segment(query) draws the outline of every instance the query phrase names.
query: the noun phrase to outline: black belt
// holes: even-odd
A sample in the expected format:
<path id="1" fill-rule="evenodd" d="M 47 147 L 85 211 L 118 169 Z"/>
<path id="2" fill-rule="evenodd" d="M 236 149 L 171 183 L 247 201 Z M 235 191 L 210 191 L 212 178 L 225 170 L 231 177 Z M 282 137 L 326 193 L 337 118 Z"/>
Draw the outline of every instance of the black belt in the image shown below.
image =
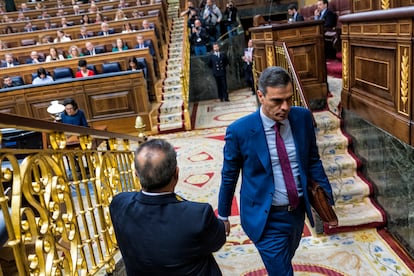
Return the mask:
<path id="1" fill-rule="evenodd" d="M 279 212 L 286 211 L 290 212 L 295 210 L 295 208 L 294 208 L 290 205 L 279 206 L 271 205 L 270 211 L 275 212 Z"/>
<path id="2" fill-rule="evenodd" d="M 275 212 L 281 212 L 286 211 L 291 212 L 298 208 L 303 202 L 303 197 L 301 197 L 300 196 L 299 201 L 300 199 L 299 204 L 296 208 L 294 208 L 290 205 L 286 205 L 280 206 L 271 205 L 270 211 Z"/>

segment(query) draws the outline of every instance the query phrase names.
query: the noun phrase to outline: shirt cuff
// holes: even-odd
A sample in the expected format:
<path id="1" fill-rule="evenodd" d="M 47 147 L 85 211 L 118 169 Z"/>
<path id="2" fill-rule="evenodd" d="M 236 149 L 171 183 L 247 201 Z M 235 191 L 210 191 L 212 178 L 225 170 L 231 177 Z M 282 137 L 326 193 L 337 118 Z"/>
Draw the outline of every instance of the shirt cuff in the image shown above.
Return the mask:
<path id="1" fill-rule="evenodd" d="M 219 215 L 218 214 L 218 219 L 219 219 L 223 221 L 228 221 L 228 217 L 223 217 Z"/>

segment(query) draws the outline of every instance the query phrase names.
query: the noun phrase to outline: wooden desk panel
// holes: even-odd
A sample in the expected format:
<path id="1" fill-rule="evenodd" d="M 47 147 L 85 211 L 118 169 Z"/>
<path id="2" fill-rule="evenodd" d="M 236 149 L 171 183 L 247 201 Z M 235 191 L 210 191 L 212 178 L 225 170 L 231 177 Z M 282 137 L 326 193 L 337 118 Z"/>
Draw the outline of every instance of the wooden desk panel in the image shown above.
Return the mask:
<path id="1" fill-rule="evenodd" d="M 54 83 L 42 86 L 22 86 L 21 89 L 16 89 L 12 91 L 2 92 L 0 99 L 0 112 L 6 112 L 23 116 L 46 120 L 51 120 L 51 116 L 46 110 L 52 100 L 58 100 L 61 102 L 66 98 L 72 98 L 76 100 L 91 124 L 99 125 L 103 121 L 108 127 L 108 131 L 112 131 L 118 128 L 117 123 L 128 121 L 134 121 L 137 115 L 142 116 L 148 132 L 152 129 L 150 117 L 151 109 L 151 105 L 147 94 L 146 81 L 141 71 L 131 72 L 123 72 L 119 75 L 103 76 L 99 76 L 74 80 L 69 82 L 59 83 Z M 129 132 L 135 132 L 134 123 L 129 126 L 122 125 L 124 130 L 129 128 Z"/>
<path id="2" fill-rule="evenodd" d="M 342 35 L 343 57 L 343 88 L 341 98 L 342 105 L 378 127 L 390 133 L 407 144 L 414 145 L 414 130 L 413 126 L 414 116 L 414 105 L 412 89 L 414 85 L 413 74 L 413 49 L 412 45 L 414 24 L 414 6 L 380 11 L 361 12 L 340 17 L 344 27 Z"/>
<path id="3" fill-rule="evenodd" d="M 297 22 L 289 24 L 275 24 L 266 26 L 250 28 L 255 49 L 254 54 L 255 64 L 258 75 L 267 67 L 276 64 L 274 48 L 274 42 L 285 42 L 291 54 L 292 61 L 299 76 L 306 96 L 308 100 L 317 99 L 325 99 L 327 96 L 327 81 L 323 33 L 322 21 L 307 21 L 303 22 Z"/>

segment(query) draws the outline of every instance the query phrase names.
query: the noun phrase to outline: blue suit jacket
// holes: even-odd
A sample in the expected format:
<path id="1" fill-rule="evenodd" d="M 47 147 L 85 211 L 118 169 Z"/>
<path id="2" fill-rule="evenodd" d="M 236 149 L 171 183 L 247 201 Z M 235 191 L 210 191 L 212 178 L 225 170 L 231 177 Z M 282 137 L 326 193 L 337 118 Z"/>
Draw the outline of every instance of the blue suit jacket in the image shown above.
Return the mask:
<path id="1" fill-rule="evenodd" d="M 128 192 L 116 195 L 110 205 L 110 212 L 118 244 L 123 257 L 128 275 L 218 275 L 222 275 L 212 253 L 221 248 L 226 239 L 225 231 L 223 222 L 217 219 L 210 204 L 187 201 L 175 194 L 149 196 L 139 192 Z"/>
<path id="2" fill-rule="evenodd" d="M 272 167 L 265 134 L 262 123 L 259 110 L 236 121 L 227 128 L 225 139 L 226 143 L 224 149 L 224 162 L 222 170 L 222 182 L 219 195 L 219 216 L 226 217 L 230 215 L 232 201 L 240 170 L 242 173 L 242 179 L 240 195 L 240 211 L 242 228 L 253 242 L 259 241 L 265 225 L 272 202 L 274 190 L 274 183 Z M 312 225 L 314 224 L 311 212 L 307 190 L 307 181 L 310 177 L 320 184 L 328 193 L 332 197 L 331 187 L 322 166 L 318 152 L 311 113 L 306 109 L 299 107 L 292 107 L 288 116 L 299 160 L 300 179 L 303 190 L 303 195 L 306 206 L 306 212 Z"/>

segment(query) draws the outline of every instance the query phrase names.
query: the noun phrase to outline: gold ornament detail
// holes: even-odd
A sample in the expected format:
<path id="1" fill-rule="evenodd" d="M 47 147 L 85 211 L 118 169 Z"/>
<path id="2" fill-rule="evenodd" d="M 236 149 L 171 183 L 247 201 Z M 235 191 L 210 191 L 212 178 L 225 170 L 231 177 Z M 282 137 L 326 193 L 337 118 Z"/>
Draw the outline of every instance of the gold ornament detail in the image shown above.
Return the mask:
<path id="1" fill-rule="evenodd" d="M 399 111 L 404 113 L 408 115 L 407 112 L 408 91 L 409 81 L 409 60 L 408 51 L 405 47 L 402 55 L 401 58 L 401 67 L 400 78 L 401 76 L 400 85 L 400 94 L 401 104 L 399 109 L 401 109 Z"/>
<path id="2" fill-rule="evenodd" d="M 390 8 L 390 1 L 388 0 L 381 0 L 381 6 L 382 10 L 386 10 Z"/>
<path id="3" fill-rule="evenodd" d="M 83 149 L 81 150 L 91 150 L 92 148 L 92 144 L 93 140 L 91 136 L 89 135 L 81 135 L 79 138 L 81 148 Z"/>
<path id="4" fill-rule="evenodd" d="M 267 62 L 267 66 L 270 67 L 275 65 L 274 61 L 275 57 L 274 59 L 274 53 L 273 46 L 266 46 L 267 50 L 266 58 Z"/>
<path id="5" fill-rule="evenodd" d="M 67 142 L 65 134 L 62 132 L 56 132 L 49 134 L 50 143 L 53 150 L 64 149 L 66 148 L 66 142 Z"/>
<path id="6" fill-rule="evenodd" d="M 343 40 L 342 47 L 342 65 L 343 71 L 342 69 L 343 87 L 345 89 L 349 89 L 348 83 L 349 79 L 349 74 L 348 57 L 348 53 L 349 51 L 348 46 L 348 42 L 344 41 Z"/>

